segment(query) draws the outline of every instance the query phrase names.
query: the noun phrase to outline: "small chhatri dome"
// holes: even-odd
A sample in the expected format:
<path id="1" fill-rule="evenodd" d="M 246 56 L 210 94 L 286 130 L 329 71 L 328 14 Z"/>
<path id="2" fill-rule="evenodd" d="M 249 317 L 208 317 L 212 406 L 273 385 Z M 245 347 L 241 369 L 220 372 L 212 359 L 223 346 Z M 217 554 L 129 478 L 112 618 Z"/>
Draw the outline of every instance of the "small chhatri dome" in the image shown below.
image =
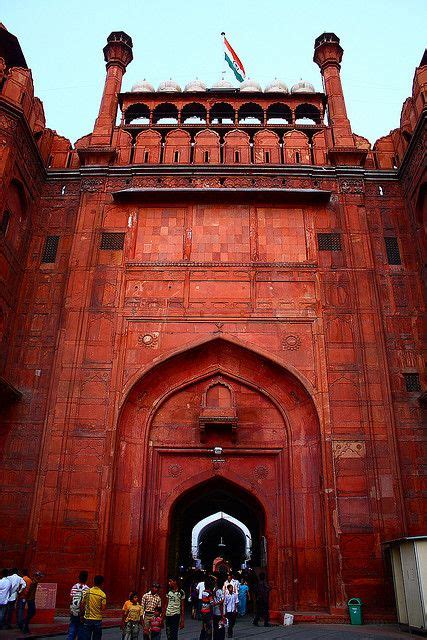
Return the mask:
<path id="1" fill-rule="evenodd" d="M 132 86 L 131 91 L 132 92 L 154 92 L 155 90 L 153 86 L 148 82 L 144 79 L 144 80 L 138 82 Z"/>
<path id="2" fill-rule="evenodd" d="M 214 89 L 220 89 L 229 88 L 233 88 L 233 85 L 228 81 L 223 78 L 222 79 L 216 82 L 212 87 Z"/>
<path id="3" fill-rule="evenodd" d="M 177 83 L 171 79 L 170 79 L 160 83 L 158 89 L 159 92 L 180 92 L 181 88 L 178 83 Z"/>
<path id="4" fill-rule="evenodd" d="M 262 90 L 261 86 L 254 80 L 250 78 L 245 79 L 240 85 L 240 91 L 254 91 L 261 92 Z"/>
<path id="5" fill-rule="evenodd" d="M 310 83 L 302 80 L 291 87 L 291 93 L 315 93 L 315 89 L 313 85 Z"/>
<path id="6" fill-rule="evenodd" d="M 197 78 L 196 79 L 187 83 L 184 89 L 184 91 L 206 91 L 206 86 L 202 81 Z"/>
<path id="7" fill-rule="evenodd" d="M 289 90 L 287 85 L 282 81 L 277 78 L 276 78 L 266 86 L 264 91 L 267 93 L 270 92 L 274 92 L 289 93 Z"/>

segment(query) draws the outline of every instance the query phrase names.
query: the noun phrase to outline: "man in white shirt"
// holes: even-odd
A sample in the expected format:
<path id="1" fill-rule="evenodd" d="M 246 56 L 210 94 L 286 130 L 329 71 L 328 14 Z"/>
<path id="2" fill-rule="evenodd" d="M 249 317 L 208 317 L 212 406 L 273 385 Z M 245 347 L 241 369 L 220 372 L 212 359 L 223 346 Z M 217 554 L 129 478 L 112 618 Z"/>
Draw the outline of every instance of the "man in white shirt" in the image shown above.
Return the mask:
<path id="1" fill-rule="evenodd" d="M 227 592 L 224 597 L 224 613 L 228 621 L 228 629 L 227 634 L 228 638 L 233 637 L 233 631 L 237 616 L 238 606 L 238 594 L 233 592 L 233 586 L 230 582 L 227 587 Z"/>
<path id="2" fill-rule="evenodd" d="M 6 618 L 7 628 L 10 629 L 12 628 L 12 618 L 15 608 L 18 595 L 22 590 L 26 588 L 26 584 L 22 577 L 18 573 L 18 569 L 15 568 L 10 571 L 8 578 L 11 583 L 11 589 L 8 600 L 7 607 L 7 613 Z"/>
<path id="3" fill-rule="evenodd" d="M 240 582 L 236 579 L 235 578 L 233 574 L 229 573 L 223 587 L 224 595 L 226 595 L 228 590 L 228 586 L 231 585 L 233 589 L 233 593 L 237 594 L 238 596 L 240 586 Z"/>
<path id="4" fill-rule="evenodd" d="M 11 583 L 7 576 L 8 576 L 8 569 L 3 569 L 1 573 L 0 586 L 0 630 L 4 629 L 4 625 L 6 616 L 7 606 L 11 589 L 12 587 Z"/>
<path id="5" fill-rule="evenodd" d="M 201 617 L 202 595 L 205 589 L 205 581 L 203 577 L 202 578 L 196 586 L 196 588 L 198 595 L 198 604 L 197 617 L 200 621 Z"/>

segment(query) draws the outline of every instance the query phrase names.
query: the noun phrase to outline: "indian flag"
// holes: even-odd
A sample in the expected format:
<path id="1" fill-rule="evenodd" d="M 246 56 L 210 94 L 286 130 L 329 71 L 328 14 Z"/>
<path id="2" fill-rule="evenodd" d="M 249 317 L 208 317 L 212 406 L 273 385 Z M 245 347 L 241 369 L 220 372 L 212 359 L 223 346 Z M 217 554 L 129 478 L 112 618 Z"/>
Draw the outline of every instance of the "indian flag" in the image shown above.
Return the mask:
<path id="1" fill-rule="evenodd" d="M 222 32 L 224 42 L 225 54 L 225 59 L 236 78 L 239 82 L 243 82 L 245 75 L 245 70 L 243 65 L 236 53 L 226 38 L 224 32 Z"/>

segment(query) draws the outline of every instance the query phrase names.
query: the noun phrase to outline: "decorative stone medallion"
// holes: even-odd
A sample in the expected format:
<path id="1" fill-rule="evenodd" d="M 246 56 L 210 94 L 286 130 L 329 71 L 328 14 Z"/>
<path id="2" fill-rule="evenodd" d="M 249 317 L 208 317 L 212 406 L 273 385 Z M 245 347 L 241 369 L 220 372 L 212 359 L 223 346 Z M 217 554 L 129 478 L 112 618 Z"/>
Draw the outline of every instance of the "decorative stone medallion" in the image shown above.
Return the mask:
<path id="1" fill-rule="evenodd" d="M 142 346 L 146 347 L 147 348 L 158 348 L 159 334 L 158 332 L 153 332 L 151 333 L 147 333 L 139 336 L 138 339 L 138 343 Z"/>
<path id="2" fill-rule="evenodd" d="M 298 335 L 289 334 L 283 338 L 282 345 L 282 349 L 284 350 L 295 351 L 299 350 L 299 349 L 301 345 L 301 339 Z"/>
<path id="3" fill-rule="evenodd" d="M 168 468 L 168 475 L 171 477 L 175 478 L 180 476 L 182 472 L 182 468 L 181 465 L 177 464 L 170 464 Z"/>
<path id="4" fill-rule="evenodd" d="M 253 472 L 255 477 L 260 480 L 265 479 L 268 475 L 269 472 L 267 467 L 263 465 L 258 465 L 260 466 L 255 467 Z"/>

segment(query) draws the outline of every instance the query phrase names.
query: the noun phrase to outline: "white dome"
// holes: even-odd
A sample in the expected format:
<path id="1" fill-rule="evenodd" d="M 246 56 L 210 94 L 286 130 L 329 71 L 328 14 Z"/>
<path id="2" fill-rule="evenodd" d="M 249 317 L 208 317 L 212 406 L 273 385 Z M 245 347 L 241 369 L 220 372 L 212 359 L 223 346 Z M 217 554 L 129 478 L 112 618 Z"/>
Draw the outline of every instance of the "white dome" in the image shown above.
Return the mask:
<path id="1" fill-rule="evenodd" d="M 190 82 L 185 86 L 184 91 L 206 91 L 206 86 L 202 81 L 197 78 L 196 79 Z"/>
<path id="2" fill-rule="evenodd" d="M 233 88 L 233 86 L 231 83 L 224 79 L 221 79 L 214 84 L 212 88 L 216 89 L 217 88 Z"/>
<path id="3" fill-rule="evenodd" d="M 160 83 L 158 89 L 159 92 L 180 92 L 181 88 L 178 83 L 177 83 L 171 79 L 170 79 Z"/>
<path id="4" fill-rule="evenodd" d="M 289 90 L 287 85 L 282 81 L 276 78 L 266 86 L 264 91 L 267 93 L 270 92 L 274 92 L 289 93 Z"/>
<path id="5" fill-rule="evenodd" d="M 291 93 L 315 93 L 315 89 L 313 85 L 310 83 L 305 81 L 301 81 L 293 85 L 291 89 Z"/>
<path id="6" fill-rule="evenodd" d="M 262 89 L 260 85 L 254 80 L 250 78 L 245 79 L 240 85 L 240 91 L 255 91 L 259 92 L 263 90 Z"/>
<path id="7" fill-rule="evenodd" d="M 138 82 L 132 86 L 131 91 L 132 92 L 154 92 L 155 90 L 153 86 L 148 82 L 144 79 L 144 80 Z"/>

